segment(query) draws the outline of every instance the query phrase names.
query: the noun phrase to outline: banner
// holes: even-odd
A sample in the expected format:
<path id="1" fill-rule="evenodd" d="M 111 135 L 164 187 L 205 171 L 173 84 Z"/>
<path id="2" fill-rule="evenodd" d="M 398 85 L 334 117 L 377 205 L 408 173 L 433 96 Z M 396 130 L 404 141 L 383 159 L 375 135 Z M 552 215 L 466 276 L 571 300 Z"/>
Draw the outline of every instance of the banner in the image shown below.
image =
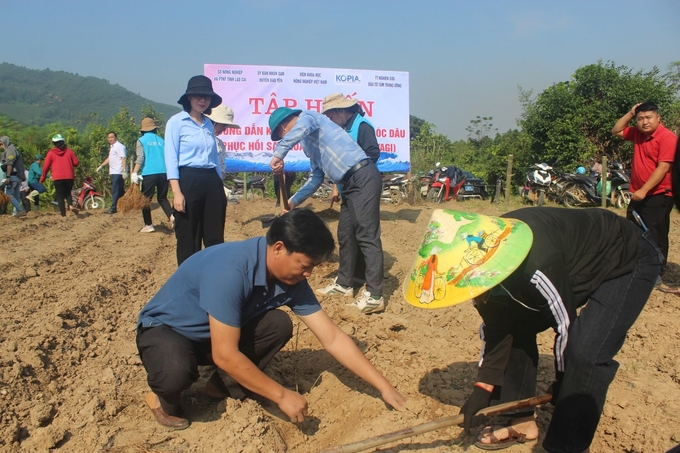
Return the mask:
<path id="1" fill-rule="evenodd" d="M 374 127 L 381 152 L 378 167 L 381 172 L 407 172 L 410 167 L 409 100 L 409 72 L 321 68 L 238 65 L 206 64 L 203 71 L 212 81 L 214 91 L 223 98 L 223 103 L 233 109 L 235 114 L 235 123 L 240 125 L 241 129 L 228 129 L 219 138 L 224 142 L 227 152 L 226 164 L 227 172 L 257 172 L 270 171 L 269 164 L 277 143 L 271 140 L 268 122 L 271 113 L 279 106 L 321 112 L 323 100 L 329 94 L 340 92 L 347 98 L 357 99 L 365 113 L 365 117 Z M 286 171 L 309 172 L 309 161 L 298 143 L 285 158 Z"/>

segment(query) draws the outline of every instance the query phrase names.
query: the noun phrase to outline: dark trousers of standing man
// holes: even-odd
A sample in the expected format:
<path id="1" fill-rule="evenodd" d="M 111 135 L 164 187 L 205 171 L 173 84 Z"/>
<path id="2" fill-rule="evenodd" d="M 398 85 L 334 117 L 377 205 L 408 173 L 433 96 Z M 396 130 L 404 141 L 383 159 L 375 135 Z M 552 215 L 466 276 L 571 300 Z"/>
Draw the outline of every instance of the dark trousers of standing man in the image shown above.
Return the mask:
<path id="1" fill-rule="evenodd" d="M 110 210 L 112 212 L 117 212 L 117 205 L 118 199 L 122 197 L 125 191 L 124 186 L 124 179 L 122 174 L 111 174 L 112 182 L 112 204 Z"/>
<path id="2" fill-rule="evenodd" d="M 224 231 L 227 201 L 221 180 L 214 167 L 209 169 L 188 167 L 179 167 L 179 182 L 182 193 L 185 199 L 185 212 L 181 213 L 174 210 L 175 222 L 175 234 L 177 242 L 177 254 L 178 266 L 191 255 L 201 250 L 202 246 L 208 247 L 224 242 Z"/>
<path id="3" fill-rule="evenodd" d="M 670 214 L 673 207 L 673 198 L 664 194 L 655 194 L 647 197 L 640 201 L 631 201 L 627 210 L 627 218 L 637 223 L 632 215 L 632 211 L 636 211 L 640 216 L 657 244 L 664 257 L 661 269 L 662 276 L 667 260 L 669 249 L 669 242 Z"/>
<path id="4" fill-rule="evenodd" d="M 181 416 L 180 397 L 182 391 L 188 389 L 199 377 L 198 366 L 213 365 L 211 354 L 211 341 L 193 341 L 177 332 L 167 325 L 147 328 L 137 327 L 137 345 L 141 360 L 148 374 L 147 381 L 150 388 L 159 398 L 163 410 L 170 415 Z M 255 364 L 262 371 L 278 351 L 282 349 L 292 336 L 292 322 L 287 314 L 280 310 L 271 310 L 249 322 L 241 328 L 241 334 L 239 342 L 239 350 Z"/>
<path id="5" fill-rule="evenodd" d="M 342 202 L 338 224 L 339 264 L 337 283 L 344 286 L 353 286 L 358 253 L 363 254 L 366 266 L 366 290 L 374 296 L 382 296 L 384 260 L 381 238 L 380 213 L 380 196 L 382 189 L 382 182 L 380 174 L 374 164 L 370 163 L 356 171 L 347 182 L 343 181 Z"/>
<path id="6" fill-rule="evenodd" d="M 157 200 L 163 211 L 168 218 L 169 219 L 172 214 L 172 209 L 167 199 L 168 187 L 168 181 L 165 173 L 160 173 L 143 176 L 142 189 L 142 194 L 148 198 L 151 202 L 155 191 Z M 145 225 L 152 225 L 151 211 L 150 207 L 147 207 L 142 210 L 143 219 Z"/>

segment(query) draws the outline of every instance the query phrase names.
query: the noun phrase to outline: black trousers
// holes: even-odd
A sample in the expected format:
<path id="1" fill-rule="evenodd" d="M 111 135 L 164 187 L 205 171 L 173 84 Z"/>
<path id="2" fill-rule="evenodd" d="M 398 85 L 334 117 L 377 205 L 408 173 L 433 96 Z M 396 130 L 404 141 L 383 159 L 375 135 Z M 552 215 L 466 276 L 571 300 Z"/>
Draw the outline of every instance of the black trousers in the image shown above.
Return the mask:
<path id="1" fill-rule="evenodd" d="M 60 213 L 62 217 L 66 216 L 66 209 L 65 200 L 68 204 L 68 206 L 72 206 L 72 197 L 71 192 L 73 187 L 74 179 L 66 179 L 64 180 L 57 180 L 53 181 L 55 189 L 57 202 L 59 207 Z"/>
<path id="2" fill-rule="evenodd" d="M 640 201 L 631 201 L 627 210 L 627 218 L 634 221 L 637 225 L 632 215 L 632 211 L 636 211 L 640 216 L 652 235 L 664 257 L 661 274 L 662 274 L 666 264 L 669 250 L 669 242 L 670 216 L 673 206 L 673 197 L 669 197 L 664 194 L 657 194 L 647 197 Z"/>
<path id="3" fill-rule="evenodd" d="M 172 214 L 172 209 L 167 199 L 168 187 L 168 181 L 165 173 L 153 174 L 144 176 L 143 181 L 141 186 L 143 195 L 152 200 L 155 191 L 157 200 L 166 215 L 169 219 Z M 152 225 L 151 211 L 150 207 L 142 209 L 142 213 L 145 225 Z"/>
<path id="4" fill-rule="evenodd" d="M 359 253 L 365 260 L 365 268 L 366 290 L 375 296 L 382 296 L 384 273 L 384 259 L 381 239 L 380 210 L 380 197 L 382 189 L 382 183 L 380 174 L 375 165 L 371 164 L 362 168 L 352 175 L 347 183 L 343 186 L 341 207 L 337 233 L 339 246 L 339 263 L 337 283 L 344 286 L 353 286 L 354 279 Z"/>
<path id="5" fill-rule="evenodd" d="M 191 340 L 175 331 L 170 326 L 162 325 L 157 327 L 145 328 L 138 328 L 136 341 L 141 360 L 148 374 L 147 381 L 150 388 L 159 398 L 161 405 L 166 413 L 173 415 L 181 415 L 180 398 L 181 392 L 189 388 L 199 377 L 198 366 L 213 365 L 210 341 L 197 342 Z M 264 370 L 275 354 L 279 352 L 292 337 L 293 325 L 288 315 L 280 310 L 271 310 L 249 322 L 242 329 L 238 349 L 251 360 L 260 370 Z"/>
<path id="6" fill-rule="evenodd" d="M 227 201 L 222 182 L 215 169 L 209 169 L 186 167 L 180 167 L 179 172 L 180 177 L 179 182 L 182 193 L 185 199 L 185 212 L 173 212 L 176 220 L 175 233 L 177 244 L 177 256 L 178 266 L 193 254 L 201 250 L 202 246 L 208 247 L 224 242 L 224 231 Z"/>

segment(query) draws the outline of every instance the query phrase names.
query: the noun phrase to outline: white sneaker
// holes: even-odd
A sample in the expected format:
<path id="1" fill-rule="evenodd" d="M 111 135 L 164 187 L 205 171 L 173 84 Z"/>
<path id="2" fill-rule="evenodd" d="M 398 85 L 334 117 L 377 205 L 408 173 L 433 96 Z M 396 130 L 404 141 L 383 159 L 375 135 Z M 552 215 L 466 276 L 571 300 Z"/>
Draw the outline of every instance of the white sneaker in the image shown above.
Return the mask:
<path id="1" fill-rule="evenodd" d="M 175 219 L 174 215 L 175 214 L 171 215 L 169 219 L 172 231 L 173 230 L 175 229 Z"/>
<path id="2" fill-rule="evenodd" d="M 355 302 L 349 305 L 357 307 L 362 313 L 367 314 L 384 311 L 385 309 L 384 299 L 382 296 L 378 299 L 372 298 L 370 292 L 364 290 L 361 295 Z"/>
<path id="3" fill-rule="evenodd" d="M 146 233 L 155 232 L 155 229 L 153 225 L 145 225 L 144 227 L 140 229 L 141 234 L 142 233 Z"/>
<path id="4" fill-rule="evenodd" d="M 353 288 L 351 287 L 347 288 L 343 286 L 338 284 L 335 280 L 334 282 L 330 284 L 323 288 L 320 288 L 315 291 L 317 294 L 324 295 L 334 295 L 353 296 Z"/>

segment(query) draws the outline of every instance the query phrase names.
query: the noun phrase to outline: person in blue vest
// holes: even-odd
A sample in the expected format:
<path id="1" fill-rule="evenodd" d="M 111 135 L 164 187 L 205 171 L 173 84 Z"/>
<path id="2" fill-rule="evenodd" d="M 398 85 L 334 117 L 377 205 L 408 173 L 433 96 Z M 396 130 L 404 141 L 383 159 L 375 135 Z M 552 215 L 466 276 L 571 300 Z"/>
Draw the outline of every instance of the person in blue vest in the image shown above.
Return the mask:
<path id="1" fill-rule="evenodd" d="M 350 136 L 362 149 L 376 165 L 380 156 L 380 151 L 374 127 L 365 117 L 365 113 L 357 99 L 346 98 L 342 93 L 334 93 L 327 96 L 323 102 L 322 113 L 347 132 Z M 363 253 L 359 249 L 356 253 L 356 261 L 353 284 L 354 287 L 362 287 L 366 282 L 366 265 Z M 340 202 L 342 189 L 341 184 L 336 184 L 331 195 L 333 202 Z"/>
<path id="2" fill-rule="evenodd" d="M 137 156 L 131 178 L 133 184 L 141 184 L 141 191 L 150 201 L 156 191 L 157 200 L 170 223 L 174 228 L 174 217 L 169 203 L 167 199 L 168 185 L 164 155 L 164 140 L 157 133 L 158 127 L 153 119 L 147 117 L 142 119 L 140 131 L 141 136 L 136 143 L 136 152 Z M 144 225 L 140 232 L 147 233 L 156 231 L 152 222 L 150 206 L 142 210 Z"/>

